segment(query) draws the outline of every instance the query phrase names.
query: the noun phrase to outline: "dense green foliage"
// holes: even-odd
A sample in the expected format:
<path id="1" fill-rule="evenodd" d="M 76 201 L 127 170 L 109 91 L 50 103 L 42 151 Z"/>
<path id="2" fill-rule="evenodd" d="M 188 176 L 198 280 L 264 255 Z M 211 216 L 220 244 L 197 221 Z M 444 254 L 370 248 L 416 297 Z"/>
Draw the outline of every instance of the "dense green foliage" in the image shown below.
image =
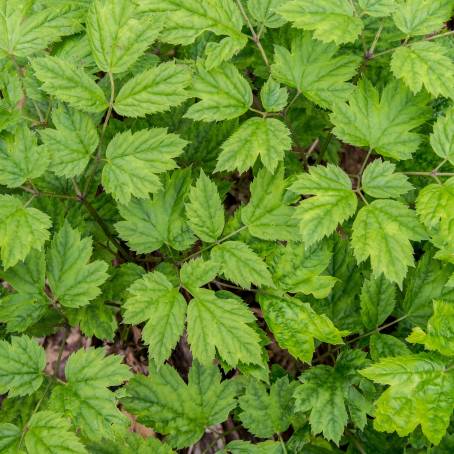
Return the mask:
<path id="1" fill-rule="evenodd" d="M 454 33 L 449 28 L 454 0 L 0 0 L 0 452 L 10 454 L 229 453 L 233 454 L 452 453 L 454 449 Z M 81 332 L 86 346 L 67 352 L 68 335 Z M 58 356 L 48 345 L 60 344 Z"/>

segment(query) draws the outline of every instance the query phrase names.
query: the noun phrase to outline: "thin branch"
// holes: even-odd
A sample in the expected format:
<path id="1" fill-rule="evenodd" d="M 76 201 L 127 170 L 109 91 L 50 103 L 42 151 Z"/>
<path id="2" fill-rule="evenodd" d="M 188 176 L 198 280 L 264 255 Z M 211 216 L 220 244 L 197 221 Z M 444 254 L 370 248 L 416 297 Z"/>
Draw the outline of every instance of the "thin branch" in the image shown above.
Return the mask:
<path id="1" fill-rule="evenodd" d="M 384 25 L 382 22 L 375 36 L 370 48 L 367 52 L 366 54 L 366 58 L 371 58 L 374 54 L 375 49 L 380 37 L 384 27 Z"/>

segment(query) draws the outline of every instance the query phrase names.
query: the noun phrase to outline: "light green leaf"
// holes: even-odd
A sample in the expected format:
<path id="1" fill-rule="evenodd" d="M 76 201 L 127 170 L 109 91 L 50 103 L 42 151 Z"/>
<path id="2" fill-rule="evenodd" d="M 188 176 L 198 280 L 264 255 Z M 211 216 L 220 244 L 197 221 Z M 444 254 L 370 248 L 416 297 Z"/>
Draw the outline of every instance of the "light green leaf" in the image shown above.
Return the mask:
<path id="1" fill-rule="evenodd" d="M 11 337 L 11 344 L 4 340 L 0 340 L 0 393 L 4 394 L 8 393 L 9 397 L 29 395 L 36 391 L 42 385 L 44 377 L 43 372 L 46 365 L 46 358 L 44 350 L 34 340 L 24 335 L 20 337 Z"/>
<path id="2" fill-rule="evenodd" d="M 334 41 L 337 44 L 352 42 L 356 41 L 363 28 L 363 24 L 360 18 L 356 16 L 352 3 L 342 0 L 319 0 L 315 2 L 311 0 L 292 0 L 287 2 L 278 10 L 279 14 L 289 21 L 293 22 L 294 27 L 309 30 L 314 30 L 314 36 L 321 41 L 328 42 Z"/>
<path id="3" fill-rule="evenodd" d="M 414 328 L 410 335 L 406 339 L 408 342 L 422 344 L 429 350 L 436 350 L 446 356 L 454 356 L 454 304 L 435 300 L 433 303 L 433 316 L 428 320 L 426 333 L 419 327 Z"/>
<path id="4" fill-rule="evenodd" d="M 400 437 L 407 436 L 420 425 L 425 436 L 434 444 L 439 444 L 447 429 L 454 409 L 454 369 L 447 371 L 447 362 L 440 357 L 432 354 L 421 353 L 391 358 L 383 358 L 377 363 L 361 371 L 361 374 L 377 383 L 390 386 L 383 393 L 375 403 L 375 413 L 374 428 L 378 431 L 391 433 L 396 431 Z"/>
<path id="5" fill-rule="evenodd" d="M 454 64 L 449 56 L 449 49 L 435 42 L 420 42 L 405 47 L 401 47 L 394 52 L 391 61 L 391 68 L 395 76 L 403 80 L 413 93 L 418 93 L 424 87 L 431 94 L 435 97 L 442 96 L 450 98 L 454 97 L 452 88 L 454 84 Z"/>
<path id="6" fill-rule="evenodd" d="M 68 103 L 74 107 L 87 112 L 100 112 L 106 109 L 108 105 L 102 90 L 82 69 L 69 62 L 53 56 L 48 56 L 33 60 L 32 64 L 36 77 L 43 83 L 42 88 L 48 94 Z"/>
<path id="7" fill-rule="evenodd" d="M 195 360 L 189 373 L 188 385 L 184 382 L 176 370 L 166 364 L 157 371 L 152 369 L 149 376 L 137 375 L 127 384 L 127 397 L 122 400 L 127 410 L 137 416 L 138 421 L 164 434 L 169 435 L 167 439 L 168 443 L 175 447 L 186 447 L 198 441 L 202 436 L 206 427 L 223 422 L 227 419 L 229 412 L 236 407 L 235 394 L 235 387 L 228 381 L 221 382 L 221 376 L 216 365 L 202 366 Z"/>
<path id="8" fill-rule="evenodd" d="M 132 196 L 140 198 L 147 198 L 148 194 L 157 192 L 162 189 L 162 184 L 157 175 L 177 167 L 174 159 L 181 154 L 187 143 L 175 134 L 168 134 L 166 129 L 161 128 L 139 130 L 133 134 L 130 130 L 118 134 L 111 140 L 106 150 L 106 162 L 102 174 L 102 184 L 106 191 L 111 194 L 120 203 L 125 204 L 129 202 Z"/>
<path id="9" fill-rule="evenodd" d="M 7 186 L 9 188 L 15 188 L 20 186 L 27 181 L 41 176 L 47 168 L 49 161 L 46 151 L 41 147 L 37 147 L 37 140 L 35 134 L 24 125 L 17 127 L 14 138 L 10 143 L 4 143 L 0 140 L 0 158 L 1 162 L 0 173 L 0 184 Z"/>
<path id="10" fill-rule="evenodd" d="M 397 27 L 408 36 L 424 35 L 438 31 L 451 16 L 452 10 L 452 0 L 404 0 L 398 3 L 398 7 L 393 15 L 393 19 Z"/>
<path id="11" fill-rule="evenodd" d="M 314 194 L 314 197 L 302 200 L 296 211 L 295 215 L 299 220 L 302 239 L 306 246 L 310 246 L 334 232 L 338 225 L 348 219 L 356 212 L 357 204 L 357 198 L 352 189 L 352 183 L 347 174 L 339 167 L 329 164 L 325 166 L 317 166 L 309 168 L 309 173 L 301 174 L 289 189 L 294 192 L 301 194 Z"/>
<path id="12" fill-rule="evenodd" d="M 426 97 L 422 94 L 414 97 L 409 90 L 400 83 L 396 81 L 391 82 L 384 88 L 380 97 L 377 89 L 367 80 L 361 80 L 347 102 L 336 105 L 330 117 L 335 127 L 333 131 L 338 138 L 352 145 L 369 147 L 383 156 L 395 159 L 409 159 L 414 151 L 418 148 L 421 140 L 419 134 L 410 131 L 424 123 L 430 113 L 426 106 Z"/>
<path id="13" fill-rule="evenodd" d="M 151 17 L 138 14 L 138 5 L 132 0 L 95 0 L 92 4 L 87 17 L 87 32 L 93 56 L 100 70 L 113 73 L 120 73 L 125 71 L 134 64 L 137 60 L 153 42 L 157 37 L 163 25 L 156 19 L 152 20 Z"/>
<path id="14" fill-rule="evenodd" d="M 189 304 L 188 309 L 188 338 L 193 356 L 203 364 L 210 364 L 215 357 L 216 351 L 224 362 L 233 367 L 237 367 L 239 362 L 246 364 L 262 364 L 260 341 L 259 336 L 254 328 L 255 318 L 253 314 L 243 302 L 235 298 L 221 298 L 212 291 L 205 289 L 199 289 Z"/>
<path id="15" fill-rule="evenodd" d="M 188 92 L 184 89 L 190 84 L 191 78 L 191 72 L 187 66 L 171 62 L 167 62 L 138 74 L 123 85 L 118 94 L 115 100 L 114 107 L 115 111 L 121 115 L 131 117 L 142 117 L 149 114 L 167 111 L 171 107 L 179 105 L 189 97 Z"/>
<path id="16" fill-rule="evenodd" d="M 364 13 L 374 17 L 385 17 L 390 15 L 397 9 L 398 5 L 396 0 L 359 0 L 358 4 Z"/>
<path id="17" fill-rule="evenodd" d="M 190 169 L 174 171 L 170 177 L 166 175 L 162 190 L 153 196 L 153 200 L 146 199 L 144 200 L 132 199 L 130 203 L 119 207 L 120 214 L 125 220 L 114 224 L 121 238 L 125 240 L 132 249 L 140 253 L 146 253 L 154 251 L 166 244 L 177 250 L 186 250 L 195 239 L 191 232 L 184 215 L 184 205 L 191 183 L 191 174 Z"/>
<path id="18" fill-rule="evenodd" d="M 238 170 L 241 174 L 253 166 L 259 155 L 263 164 L 269 171 L 273 173 L 278 165 L 284 158 L 285 152 L 289 151 L 292 143 L 290 137 L 290 132 L 284 123 L 278 119 L 253 117 L 247 120 L 226 140 L 222 146 L 222 150 L 217 162 L 216 171 L 229 171 Z"/>
<path id="19" fill-rule="evenodd" d="M 289 382 L 289 378 L 285 376 L 275 381 L 271 386 L 268 394 L 265 384 L 259 382 L 254 380 L 249 382 L 244 395 L 240 397 L 239 402 L 241 410 L 239 417 L 244 427 L 251 433 L 260 438 L 269 438 L 276 434 L 284 432 L 289 428 L 293 414 L 293 395 L 297 381 Z"/>
<path id="20" fill-rule="evenodd" d="M 92 155 L 98 146 L 99 140 L 95 126 L 90 116 L 79 111 L 60 106 L 52 111 L 52 119 L 55 129 L 45 129 L 40 131 L 40 135 L 46 149 L 50 157 L 50 168 L 56 175 L 70 178 L 81 174 L 86 167 Z"/>
<path id="21" fill-rule="evenodd" d="M 89 263 L 92 252 L 92 241 L 89 237 L 82 239 L 79 231 L 71 228 L 70 223 L 65 223 L 61 230 L 54 236 L 48 255 L 47 265 L 49 285 L 55 298 L 64 306 L 75 308 L 86 305 L 101 293 L 100 287 L 108 277 L 107 270 L 108 266 L 105 262 L 98 260 Z"/>
<path id="22" fill-rule="evenodd" d="M 259 301 L 266 321 L 268 326 L 281 347 L 288 350 L 291 355 L 305 362 L 310 363 L 315 349 L 314 339 L 331 344 L 343 344 L 342 336 L 348 335 L 348 331 L 339 331 L 325 314 L 319 315 L 313 310 L 309 303 L 303 303 L 299 299 L 286 296 L 281 297 L 265 294 L 259 296 Z"/>
<path id="23" fill-rule="evenodd" d="M 251 197 L 248 204 L 241 211 L 241 220 L 248 228 L 249 233 L 258 238 L 266 240 L 291 240 L 296 238 L 298 234 L 297 220 L 293 218 L 294 208 L 289 206 L 284 200 L 285 183 L 284 176 L 284 169 L 281 165 L 273 174 L 264 168 L 260 169 L 250 186 Z"/>
<path id="24" fill-rule="evenodd" d="M 19 442 L 22 434 L 21 430 L 13 424 L 9 423 L 0 423 L 0 452 L 7 454 L 10 453 L 14 453 L 13 448 L 17 449 L 18 442 Z"/>
<path id="25" fill-rule="evenodd" d="M 28 424 L 28 429 L 25 435 L 24 439 L 28 454 L 88 454 L 88 452 L 78 438 L 75 433 L 71 432 L 69 422 L 59 414 L 49 411 L 40 411 L 32 416 Z"/>
<path id="26" fill-rule="evenodd" d="M 262 87 L 260 93 L 260 97 L 262 104 L 264 108 L 267 112 L 278 112 L 284 109 L 287 104 L 288 98 L 288 93 L 286 88 L 281 86 L 270 76 Z"/>
<path id="27" fill-rule="evenodd" d="M 209 179 L 202 170 L 195 186 L 191 187 L 189 201 L 186 205 L 186 214 L 188 219 L 188 223 L 194 233 L 201 239 L 206 242 L 215 242 L 220 236 L 224 228 L 224 209 L 216 184 Z"/>
<path id="28" fill-rule="evenodd" d="M 280 6 L 284 4 L 286 0 L 247 0 L 247 8 L 250 13 L 252 17 L 257 23 L 270 28 L 278 28 L 285 24 L 286 21 L 280 16 L 277 12 Z"/>
<path id="29" fill-rule="evenodd" d="M 426 238 L 425 230 L 417 220 L 416 213 L 400 202 L 392 200 L 377 200 L 360 210 L 353 224 L 352 245 L 357 262 L 360 263 L 370 258 L 374 276 L 378 276 L 383 273 L 388 280 L 395 282 L 401 287 L 409 266 L 414 266 L 413 250 L 410 240 L 418 241 Z"/>
<path id="30" fill-rule="evenodd" d="M 308 32 L 300 32 L 294 35 L 291 46 L 291 52 L 284 47 L 276 45 L 275 50 L 274 62 L 271 68 L 273 77 L 278 81 L 291 87 L 295 88 L 310 100 L 323 107 L 330 107 L 335 103 L 345 100 L 355 87 L 348 82 L 353 76 L 359 63 L 359 59 L 353 55 L 336 55 L 338 48 L 335 44 L 326 44 L 312 38 L 312 34 Z"/>
<path id="31" fill-rule="evenodd" d="M 198 65 L 198 70 L 193 79 L 191 91 L 192 96 L 202 99 L 190 107 L 184 117 L 200 121 L 216 121 L 232 119 L 242 115 L 247 111 L 252 104 L 253 99 L 251 87 L 246 79 L 242 76 L 234 65 L 226 63 L 208 72 L 202 65 Z"/>
<path id="32" fill-rule="evenodd" d="M 156 360 L 157 365 L 161 365 L 170 355 L 178 340 L 183 333 L 187 307 L 184 297 L 179 293 L 179 289 L 174 287 L 162 273 L 155 271 L 145 275 L 134 283 L 128 290 L 129 297 L 124 305 L 124 322 L 136 325 L 145 321 L 146 323 L 142 331 L 142 338 L 149 347 L 149 356 Z"/>
<path id="33" fill-rule="evenodd" d="M 218 273 L 219 269 L 219 264 L 211 260 L 206 261 L 201 257 L 188 261 L 183 264 L 180 270 L 180 279 L 183 286 L 193 294 L 195 294 L 199 288 L 214 280 Z"/>
<path id="34" fill-rule="evenodd" d="M 240 241 L 226 241 L 212 248 L 211 259 L 220 264 L 221 270 L 225 278 L 239 285 L 243 288 L 249 289 L 252 283 L 259 287 L 263 285 L 270 287 L 274 286 L 271 275 L 262 259 L 247 245 Z"/>
<path id="35" fill-rule="evenodd" d="M 407 193 L 408 192 L 413 189 L 413 185 L 408 182 L 408 178 L 403 174 L 394 172 L 396 166 L 388 161 L 381 161 L 379 158 L 370 163 L 366 168 L 362 176 L 361 185 L 363 190 L 369 195 L 376 198 L 396 198 Z"/>
<path id="36" fill-rule="evenodd" d="M 386 279 L 383 274 L 379 276 L 365 281 L 362 287 L 360 299 L 361 305 L 361 317 L 364 325 L 367 330 L 372 330 L 379 327 L 388 317 L 393 311 L 395 304 L 396 295 L 395 286 Z"/>
<path id="37" fill-rule="evenodd" d="M 430 142 L 433 149 L 437 155 L 444 159 L 448 159 L 450 163 L 454 165 L 454 108 L 450 108 L 444 117 L 439 117 L 433 128 L 433 132 L 430 136 Z"/>
<path id="38" fill-rule="evenodd" d="M 41 250 L 45 242 L 49 237 L 49 230 L 51 226 L 51 220 L 46 214 L 34 208 L 30 208 L 24 205 L 20 199 L 10 195 L 0 195 L 0 237 L 1 257 L 4 269 L 6 269 L 25 259 L 32 249 Z"/>
<path id="39" fill-rule="evenodd" d="M 310 410 L 309 421 L 313 435 L 323 433 L 324 438 L 331 440 L 338 445 L 348 421 L 347 406 L 353 422 L 362 430 L 367 422 L 366 414 L 371 412 L 370 405 L 366 399 L 354 386 L 358 384 L 359 377 L 356 370 L 366 364 L 363 351 L 346 351 L 337 358 L 335 367 L 321 365 L 305 370 L 299 379 L 304 383 L 295 390 L 295 410 L 305 412 Z"/>

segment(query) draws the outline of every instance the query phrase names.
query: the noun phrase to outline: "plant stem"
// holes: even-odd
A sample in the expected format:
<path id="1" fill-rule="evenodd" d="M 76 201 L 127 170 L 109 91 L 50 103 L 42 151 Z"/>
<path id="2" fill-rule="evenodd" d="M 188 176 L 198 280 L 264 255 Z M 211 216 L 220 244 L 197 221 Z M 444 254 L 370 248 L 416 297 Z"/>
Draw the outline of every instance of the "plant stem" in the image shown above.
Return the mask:
<path id="1" fill-rule="evenodd" d="M 405 315 L 393 321 L 379 327 L 369 332 L 362 335 L 358 336 L 351 340 L 346 342 L 345 344 L 348 345 L 355 342 L 359 340 L 370 336 L 376 333 L 378 333 L 385 329 L 394 325 L 407 318 L 408 316 L 409 315 Z"/>
<path id="2" fill-rule="evenodd" d="M 368 50 L 366 54 L 366 58 L 370 59 L 372 55 L 373 56 L 375 49 L 384 27 L 383 23 L 382 22 L 375 36 L 371 46 L 369 50 Z"/>
<path id="3" fill-rule="evenodd" d="M 280 433 L 278 433 L 277 436 L 279 440 L 284 454 L 287 454 L 288 452 L 284 441 Z"/>
<path id="4" fill-rule="evenodd" d="M 430 171 L 432 172 L 400 172 L 402 173 L 409 176 L 422 176 L 435 177 L 433 176 L 440 177 L 450 177 L 454 176 L 454 172 L 436 172 Z"/>
<path id="5" fill-rule="evenodd" d="M 361 178 L 365 169 L 372 152 L 371 148 L 369 148 L 368 152 L 363 162 L 360 170 L 358 174 L 358 177 Z"/>
<path id="6" fill-rule="evenodd" d="M 301 91 L 297 90 L 296 94 L 295 95 L 291 100 L 290 102 L 285 109 L 283 113 L 284 118 L 286 118 L 289 111 L 292 106 L 296 101 L 301 94 Z"/>

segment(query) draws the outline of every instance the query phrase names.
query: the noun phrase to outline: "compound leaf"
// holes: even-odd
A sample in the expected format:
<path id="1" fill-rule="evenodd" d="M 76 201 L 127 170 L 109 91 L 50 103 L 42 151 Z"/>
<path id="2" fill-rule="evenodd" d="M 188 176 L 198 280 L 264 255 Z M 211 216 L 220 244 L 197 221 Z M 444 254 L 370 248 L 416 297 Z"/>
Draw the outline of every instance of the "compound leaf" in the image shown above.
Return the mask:
<path id="1" fill-rule="evenodd" d="M 437 155 L 444 159 L 447 159 L 450 163 L 454 165 L 454 109 L 449 109 L 445 116 L 439 117 L 433 128 L 433 132 L 430 136 L 430 142 L 433 149 Z"/>

